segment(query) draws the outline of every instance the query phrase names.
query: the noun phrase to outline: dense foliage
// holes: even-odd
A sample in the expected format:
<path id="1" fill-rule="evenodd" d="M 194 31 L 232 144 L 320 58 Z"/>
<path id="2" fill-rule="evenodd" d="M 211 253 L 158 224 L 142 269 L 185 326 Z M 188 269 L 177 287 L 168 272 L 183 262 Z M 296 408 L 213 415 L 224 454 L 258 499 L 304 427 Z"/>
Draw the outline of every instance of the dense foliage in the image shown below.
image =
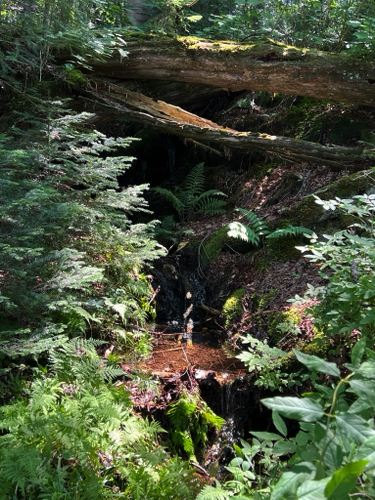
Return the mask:
<path id="1" fill-rule="evenodd" d="M 68 109 L 74 105 L 61 96 L 69 93 L 70 85 L 86 82 L 74 61 L 87 65 L 90 58 L 102 58 L 114 51 L 126 58 L 126 29 L 178 33 L 251 42 L 269 40 L 306 47 L 368 55 L 374 51 L 375 6 L 372 0 L 301 0 L 183 1 L 151 0 L 143 5 L 132 1 L 36 0 L 0 1 L 0 89 L 1 93 L 0 164 L 0 421 L 0 499 L 43 499 L 66 500 L 75 498 L 190 499 L 197 495 L 189 463 L 169 454 L 160 443 L 161 426 L 136 414 L 122 372 L 115 363 L 121 354 L 134 361 L 150 351 L 150 339 L 147 324 L 153 317 L 153 290 L 146 274 L 151 263 L 166 252 L 154 237 L 158 222 L 136 223 L 137 215 L 149 212 L 143 195 L 148 185 L 120 187 L 119 180 L 134 160 L 124 154 L 132 139 L 108 137 L 94 128 L 94 116 Z M 373 473 L 375 467 L 374 380 L 374 195 L 362 195 L 351 199 L 317 200 L 325 209 L 350 217 L 348 229 L 318 238 L 315 234 L 302 251 L 320 266 L 327 285 L 308 293 L 320 302 L 311 309 L 322 341 L 352 357 L 344 366 L 294 351 L 294 357 L 308 369 L 301 377 L 311 389 L 300 397 L 269 397 L 262 402 L 271 410 L 275 432 L 252 432 L 253 440 L 235 447 L 236 457 L 227 468 L 230 475 L 221 483 L 203 488 L 197 499 L 341 500 L 354 496 L 371 498 L 375 495 Z M 223 423 L 196 395 L 187 393 L 172 403 L 167 412 L 171 425 L 169 448 L 176 455 L 198 459 L 210 428 L 219 429 Z M 180 188 L 154 190 L 172 203 L 180 222 L 189 221 L 198 213 L 223 213 L 225 205 L 218 190 L 204 191 L 203 163 L 197 163 Z M 295 384 L 295 374 L 285 370 L 285 353 L 248 335 L 242 340 L 251 347 L 239 356 L 258 377 L 257 384 L 271 389 Z M 289 237 L 312 232 L 304 227 L 290 226 L 273 231 L 254 213 L 240 208 L 249 223 L 231 222 L 229 236 L 259 245 L 263 238 Z M 72 59 L 62 67 L 56 65 L 56 56 L 61 52 L 72 54 Z M 98 355 L 105 341 L 116 346 L 116 354 Z M 298 420 L 301 429 L 291 432 L 290 420 Z M 175 220 L 170 231 L 178 235 Z"/>
<path id="2" fill-rule="evenodd" d="M 150 238 L 154 224 L 132 224 L 130 217 L 133 212 L 146 209 L 146 204 L 141 195 L 146 185 L 120 190 L 116 177 L 130 166 L 131 158 L 116 155 L 117 149 L 126 147 L 129 141 L 110 139 L 86 126 L 87 115 L 70 115 L 62 110 L 55 119 L 46 116 L 43 124 L 43 113 L 39 104 L 40 126 L 36 124 L 25 133 L 23 127 L 31 127 L 35 118 L 19 116 L 19 126 L 12 129 L 13 137 L 3 135 L 0 153 L 2 190 L 1 195 L 2 216 L 0 253 L 2 265 L 1 315 L 3 319 L 3 340 L 10 339 L 1 349 L 9 355 L 18 350 L 20 344 L 13 341 L 25 338 L 39 340 L 64 332 L 70 335 L 84 334 L 88 329 L 97 335 L 111 334 L 125 338 L 128 323 L 144 323 L 148 312 L 141 304 L 147 304 L 151 291 L 145 276 L 141 274 L 141 266 L 165 252 Z M 58 103 L 50 102 L 43 105 L 53 107 L 56 114 Z"/>
<path id="3" fill-rule="evenodd" d="M 136 499 L 193 498 L 192 484 L 188 484 L 190 476 L 186 466 L 177 459 L 171 460 L 163 449 L 156 445 L 156 433 L 163 430 L 154 422 L 149 422 L 133 414 L 129 392 L 110 381 L 124 372 L 98 358 L 95 348 L 97 342 L 76 340 L 62 342 L 58 348 L 51 350 L 49 376 L 41 366 L 35 370 L 33 382 L 29 385 L 24 385 L 14 396 L 16 401 L 1 408 L 0 428 L 6 431 L 1 437 L 0 455 L 1 499 L 17 498 L 34 499 L 90 499 L 109 498 L 117 494 Z"/>
<path id="4" fill-rule="evenodd" d="M 374 32 L 375 6 L 371 0 L 343 0 L 336 2 L 329 0 L 293 0 L 286 2 L 275 0 L 251 0 L 216 2 L 209 0 L 204 0 L 191 7 L 203 17 L 189 29 L 196 31 L 202 36 L 220 39 L 232 39 L 245 42 L 255 42 L 269 39 L 291 45 L 334 51 L 348 50 L 352 52 L 365 51 L 374 52 Z M 198 21 L 193 16 L 191 20 Z"/>

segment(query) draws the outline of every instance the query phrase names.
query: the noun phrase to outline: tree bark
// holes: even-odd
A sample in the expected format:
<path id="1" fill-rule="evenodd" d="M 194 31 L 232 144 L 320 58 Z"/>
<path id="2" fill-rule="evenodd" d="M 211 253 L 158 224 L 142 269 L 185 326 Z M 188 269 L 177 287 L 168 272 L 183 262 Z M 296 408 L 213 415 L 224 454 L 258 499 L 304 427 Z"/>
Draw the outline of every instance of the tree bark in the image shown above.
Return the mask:
<path id="1" fill-rule="evenodd" d="M 305 96 L 332 101 L 371 106 L 375 106 L 375 63 L 373 59 L 358 58 L 344 53 L 337 54 L 314 50 L 297 48 L 274 42 L 251 45 L 220 41 L 203 40 L 191 37 L 170 38 L 157 36 L 149 38 L 131 37 L 124 48 L 128 53 L 127 58 L 116 55 L 102 61 L 90 61 L 91 76 L 121 79 L 140 79 L 173 81 L 200 84 L 236 91 L 245 89 L 266 91 Z"/>
<path id="2" fill-rule="evenodd" d="M 349 148 L 340 146 L 330 147 L 307 141 L 259 133 L 241 132 L 229 128 L 225 128 L 209 120 L 205 119 L 162 101 L 157 101 L 138 93 L 131 92 L 113 84 L 96 79 L 91 79 L 91 88 L 81 89 L 81 92 L 94 97 L 96 103 L 100 102 L 102 106 L 101 112 L 96 105 L 96 112 L 103 115 L 103 110 L 110 108 L 111 112 L 107 112 L 109 119 L 113 120 L 114 112 L 131 120 L 155 127 L 164 132 L 201 141 L 206 141 L 235 148 L 254 150 L 277 155 L 281 157 L 295 161 L 307 161 L 311 163 L 321 163 L 338 168 L 361 168 L 369 163 L 374 164 L 375 152 L 364 150 L 364 145 L 354 148 Z"/>

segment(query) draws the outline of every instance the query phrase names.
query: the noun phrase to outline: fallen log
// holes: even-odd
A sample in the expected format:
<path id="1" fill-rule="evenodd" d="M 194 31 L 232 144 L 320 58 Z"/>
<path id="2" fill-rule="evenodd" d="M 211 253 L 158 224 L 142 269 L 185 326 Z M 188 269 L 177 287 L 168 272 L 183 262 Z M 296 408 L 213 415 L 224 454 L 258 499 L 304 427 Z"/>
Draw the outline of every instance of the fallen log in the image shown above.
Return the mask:
<path id="1" fill-rule="evenodd" d="M 125 33 L 126 45 L 120 47 L 121 53 L 114 51 L 113 56 L 103 60 L 89 60 L 91 76 L 121 79 L 136 79 L 159 80 L 200 84 L 230 90 L 259 90 L 312 97 L 331 101 L 371 106 L 375 106 L 375 66 L 372 58 L 357 57 L 346 53 L 333 53 L 310 49 L 293 47 L 270 40 L 266 43 L 246 44 L 227 41 L 213 41 L 190 37 L 149 36 Z M 73 58 L 69 53 L 66 58 Z M 128 56 L 123 57 L 124 50 Z"/>
<path id="2" fill-rule="evenodd" d="M 90 79 L 91 86 L 81 89 L 80 92 L 95 99 L 95 103 L 101 103 L 103 109 L 108 108 L 112 110 L 110 117 L 113 120 L 113 112 L 130 120 L 157 128 L 163 132 L 197 140 L 211 142 L 233 148 L 253 150 L 276 155 L 287 160 L 302 161 L 330 166 L 336 168 L 342 168 L 363 169 L 366 165 L 375 163 L 375 150 L 365 149 L 365 143 L 353 148 L 338 146 L 329 147 L 313 142 L 261 133 L 241 132 L 220 125 L 162 101 L 156 101 L 142 94 L 131 92 L 111 83 L 96 79 Z M 100 110 L 98 114 L 100 121 Z"/>

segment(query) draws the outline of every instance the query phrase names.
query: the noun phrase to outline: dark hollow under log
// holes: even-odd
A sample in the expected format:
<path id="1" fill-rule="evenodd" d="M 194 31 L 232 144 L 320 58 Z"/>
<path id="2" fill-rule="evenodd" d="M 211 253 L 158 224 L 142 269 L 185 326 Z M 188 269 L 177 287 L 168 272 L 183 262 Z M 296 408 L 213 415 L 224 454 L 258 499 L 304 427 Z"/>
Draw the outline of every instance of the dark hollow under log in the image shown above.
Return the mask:
<path id="1" fill-rule="evenodd" d="M 277 155 L 283 158 L 295 161 L 307 161 L 311 163 L 317 163 L 338 168 L 362 168 L 366 165 L 375 163 L 375 151 L 364 149 L 364 144 L 354 148 L 339 146 L 329 147 L 308 141 L 259 133 L 241 132 L 221 126 L 209 120 L 205 119 L 162 101 L 156 101 L 141 94 L 131 92 L 108 82 L 92 79 L 90 88 L 80 89 L 83 94 L 90 95 L 97 103 L 101 103 L 102 111 L 111 109 L 110 119 L 113 119 L 114 113 L 119 116 L 157 128 L 162 131 L 171 134 L 201 141 L 205 141 L 234 148 L 249 150 L 254 150 Z"/>

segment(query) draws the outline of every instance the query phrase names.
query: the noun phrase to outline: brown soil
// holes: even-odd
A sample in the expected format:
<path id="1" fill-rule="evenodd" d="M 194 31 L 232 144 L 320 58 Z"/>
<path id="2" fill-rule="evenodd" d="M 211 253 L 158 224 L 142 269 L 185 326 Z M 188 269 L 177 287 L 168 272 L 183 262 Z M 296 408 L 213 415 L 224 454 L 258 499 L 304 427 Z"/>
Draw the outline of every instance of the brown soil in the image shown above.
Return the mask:
<path id="1" fill-rule="evenodd" d="M 214 346 L 210 345 L 213 340 L 208 337 L 202 341 L 202 336 L 197 333 L 192 333 L 192 345 L 173 337 L 161 337 L 155 340 L 153 353 L 141 368 L 147 369 L 160 376 L 165 376 L 169 373 L 175 373 L 180 372 L 188 368 L 192 371 L 208 371 L 215 372 L 218 380 L 228 380 L 243 375 L 247 373 L 246 369 L 242 363 L 238 359 L 228 357 L 220 345 Z M 199 337 L 199 342 L 195 341 L 194 337 Z"/>

